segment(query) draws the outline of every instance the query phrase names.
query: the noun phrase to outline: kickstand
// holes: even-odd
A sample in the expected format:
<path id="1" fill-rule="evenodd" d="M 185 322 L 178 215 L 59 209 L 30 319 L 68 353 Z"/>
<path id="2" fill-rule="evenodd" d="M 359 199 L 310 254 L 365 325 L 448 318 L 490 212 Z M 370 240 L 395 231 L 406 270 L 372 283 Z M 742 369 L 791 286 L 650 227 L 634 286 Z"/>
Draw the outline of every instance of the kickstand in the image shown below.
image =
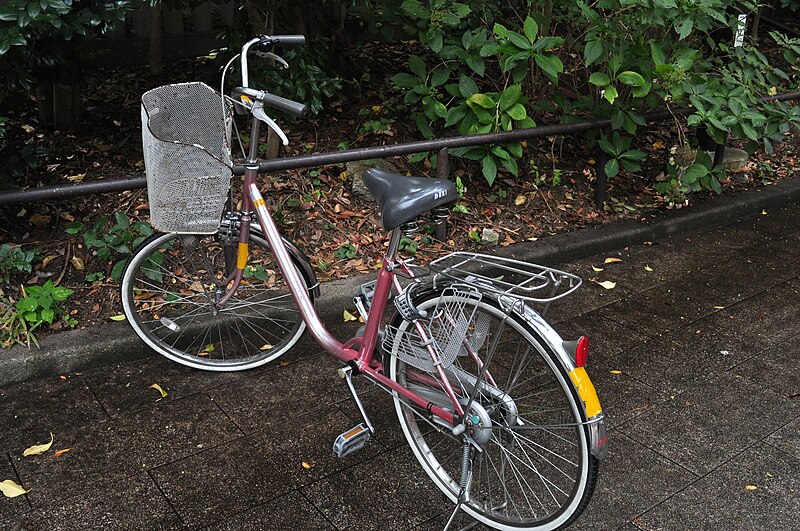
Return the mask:
<path id="1" fill-rule="evenodd" d="M 471 460 L 470 456 L 471 448 L 471 441 L 465 436 L 463 447 L 461 476 L 460 480 L 461 488 L 457 502 L 451 515 L 443 530 L 448 531 L 463 504 L 468 503 L 470 499 L 470 490 L 472 479 Z M 475 527 L 478 523 L 476 520 L 465 526 L 458 531 L 466 531 Z"/>

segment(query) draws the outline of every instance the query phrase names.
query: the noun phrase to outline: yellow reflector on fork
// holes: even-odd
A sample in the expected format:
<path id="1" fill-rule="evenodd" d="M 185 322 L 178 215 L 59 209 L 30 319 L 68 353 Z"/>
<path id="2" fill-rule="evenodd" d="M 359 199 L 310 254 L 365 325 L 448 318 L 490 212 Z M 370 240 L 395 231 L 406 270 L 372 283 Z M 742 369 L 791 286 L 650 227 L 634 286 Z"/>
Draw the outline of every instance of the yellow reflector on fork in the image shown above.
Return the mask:
<path id="1" fill-rule="evenodd" d="M 244 269 L 247 262 L 248 258 L 249 251 L 247 243 L 242 243 L 240 242 L 238 246 L 237 269 Z"/>
<path id="2" fill-rule="evenodd" d="M 586 414 L 589 419 L 602 412 L 602 408 L 594 386 L 591 381 L 584 367 L 578 367 L 569 373 L 570 378 L 578 391 L 579 394 L 585 404 Z"/>

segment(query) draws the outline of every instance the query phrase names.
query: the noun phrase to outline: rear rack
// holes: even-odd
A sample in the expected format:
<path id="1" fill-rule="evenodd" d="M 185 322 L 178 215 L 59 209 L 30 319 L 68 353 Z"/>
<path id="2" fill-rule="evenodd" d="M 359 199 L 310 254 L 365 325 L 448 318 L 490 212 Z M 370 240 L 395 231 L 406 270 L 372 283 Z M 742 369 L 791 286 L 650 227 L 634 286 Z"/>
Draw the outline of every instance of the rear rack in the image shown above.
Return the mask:
<path id="1" fill-rule="evenodd" d="M 427 266 L 438 276 L 471 285 L 477 285 L 482 289 L 502 295 L 540 304 L 547 304 L 571 294 L 581 285 L 581 279 L 576 275 L 548 267 L 503 257 L 459 251 L 430 262 Z"/>

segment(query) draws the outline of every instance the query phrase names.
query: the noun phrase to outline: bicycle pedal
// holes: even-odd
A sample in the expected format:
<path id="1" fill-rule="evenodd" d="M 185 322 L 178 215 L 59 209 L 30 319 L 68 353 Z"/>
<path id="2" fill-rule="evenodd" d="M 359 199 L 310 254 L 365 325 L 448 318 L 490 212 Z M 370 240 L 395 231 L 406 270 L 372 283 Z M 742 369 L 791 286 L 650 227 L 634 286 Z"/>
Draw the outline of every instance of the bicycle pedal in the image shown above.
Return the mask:
<path id="1" fill-rule="evenodd" d="M 348 455 L 363 448 L 371 436 L 368 428 L 362 423 L 349 430 L 339 435 L 336 439 L 333 445 L 333 451 L 339 458 L 343 458 Z"/>

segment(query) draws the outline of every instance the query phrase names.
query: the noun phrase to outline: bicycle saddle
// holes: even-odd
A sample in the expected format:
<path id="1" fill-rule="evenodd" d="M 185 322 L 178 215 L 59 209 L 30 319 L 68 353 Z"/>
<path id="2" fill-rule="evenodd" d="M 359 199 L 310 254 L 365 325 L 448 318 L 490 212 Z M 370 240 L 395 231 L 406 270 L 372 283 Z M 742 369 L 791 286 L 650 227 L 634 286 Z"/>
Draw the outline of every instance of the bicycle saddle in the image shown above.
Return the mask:
<path id="1" fill-rule="evenodd" d="M 438 206 L 453 202 L 457 199 L 456 189 L 454 183 L 445 179 L 409 176 L 388 172 L 375 168 L 369 168 L 364 172 L 363 180 L 381 210 L 382 223 L 385 230 L 391 230 Z"/>

